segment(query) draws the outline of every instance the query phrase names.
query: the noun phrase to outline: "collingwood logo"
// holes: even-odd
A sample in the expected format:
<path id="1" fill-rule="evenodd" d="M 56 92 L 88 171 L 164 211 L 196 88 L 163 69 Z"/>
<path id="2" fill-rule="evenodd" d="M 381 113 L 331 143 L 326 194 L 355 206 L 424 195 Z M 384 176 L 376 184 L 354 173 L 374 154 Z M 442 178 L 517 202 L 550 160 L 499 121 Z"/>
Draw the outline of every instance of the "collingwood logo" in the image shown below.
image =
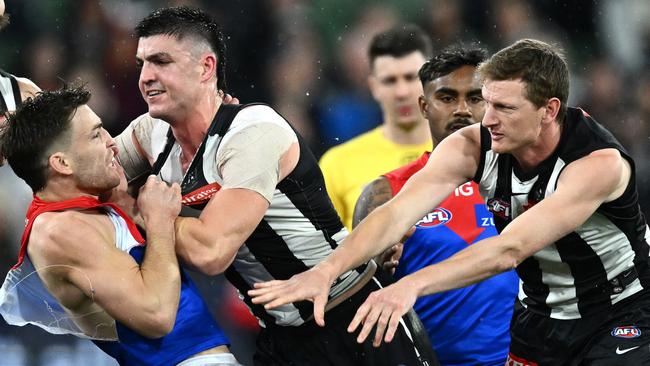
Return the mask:
<path id="1" fill-rule="evenodd" d="M 511 212 L 510 204 L 504 201 L 496 198 L 490 198 L 487 202 L 487 207 L 494 215 L 504 219 L 509 219 Z"/>

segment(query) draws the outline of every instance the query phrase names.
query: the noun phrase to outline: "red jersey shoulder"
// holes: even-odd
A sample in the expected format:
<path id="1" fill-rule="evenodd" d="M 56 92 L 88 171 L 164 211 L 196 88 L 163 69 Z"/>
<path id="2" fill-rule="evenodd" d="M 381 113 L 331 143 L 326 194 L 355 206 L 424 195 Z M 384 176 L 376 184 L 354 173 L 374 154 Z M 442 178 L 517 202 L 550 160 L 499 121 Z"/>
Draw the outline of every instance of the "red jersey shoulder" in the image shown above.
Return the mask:
<path id="1" fill-rule="evenodd" d="M 391 187 L 392 192 L 394 197 L 398 193 L 409 178 L 425 166 L 429 158 L 430 152 L 425 152 L 420 158 L 410 163 L 403 166 L 383 175 L 388 181 Z"/>

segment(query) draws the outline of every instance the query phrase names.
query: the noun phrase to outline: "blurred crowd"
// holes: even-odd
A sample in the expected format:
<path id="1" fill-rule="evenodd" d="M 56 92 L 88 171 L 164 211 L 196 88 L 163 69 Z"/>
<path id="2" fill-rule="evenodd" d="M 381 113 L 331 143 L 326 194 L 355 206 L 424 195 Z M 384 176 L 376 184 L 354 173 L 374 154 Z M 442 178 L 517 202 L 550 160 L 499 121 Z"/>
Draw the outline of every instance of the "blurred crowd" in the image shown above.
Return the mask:
<path id="1" fill-rule="evenodd" d="M 11 24 L 0 33 L 0 68 L 19 76 L 28 77 L 43 89 L 58 88 L 65 82 L 84 81 L 94 95 L 89 105 L 101 116 L 108 131 L 116 135 L 135 117 L 147 111 L 137 88 L 138 72 L 134 58 L 137 42 L 131 34 L 133 26 L 153 9 L 169 5 L 190 4 L 208 10 L 223 26 L 227 39 L 227 90 L 244 102 L 264 102 L 274 105 L 309 142 L 316 155 L 381 123 L 381 113 L 368 91 L 366 80 L 368 74 L 367 45 L 374 34 L 400 22 L 417 23 L 428 31 L 437 50 L 458 40 L 477 43 L 493 52 L 521 38 L 535 38 L 560 44 L 567 53 L 572 75 L 570 105 L 580 106 L 614 133 L 637 162 L 637 176 L 644 212 L 650 212 L 650 11 L 648 0 L 610 0 L 588 1 L 550 0 L 382 0 L 241 0 L 219 1 L 107 0 L 6 0 L 7 11 L 11 16 Z M 32 365 L 112 364 L 84 341 L 50 336 L 38 329 L 12 328 L 0 321 L 0 364 Z M 4 275 L 15 261 L 26 208 L 32 196 L 27 187 L 6 168 L 0 168 L 0 276 Z M 210 296 L 209 301 L 230 335 L 236 356 L 247 365 L 247 347 L 252 341 L 249 329 L 226 315 L 232 305 L 217 296 Z M 202 286 L 231 291 L 220 278 L 202 280 Z"/>

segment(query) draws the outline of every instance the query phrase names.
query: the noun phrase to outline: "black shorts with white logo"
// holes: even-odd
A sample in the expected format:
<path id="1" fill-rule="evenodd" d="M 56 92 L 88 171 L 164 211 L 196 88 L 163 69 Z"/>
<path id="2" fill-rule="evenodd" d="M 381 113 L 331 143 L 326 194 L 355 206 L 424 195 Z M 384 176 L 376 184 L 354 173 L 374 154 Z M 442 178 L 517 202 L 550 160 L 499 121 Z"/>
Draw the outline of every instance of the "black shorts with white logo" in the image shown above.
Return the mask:
<path id="1" fill-rule="evenodd" d="M 572 320 L 559 320 L 531 312 L 526 309 L 517 302 L 511 325 L 511 342 L 509 358 L 506 365 L 529 366 L 563 365 L 578 366 L 619 366 L 650 365 L 650 293 L 645 291 L 614 305 L 609 313 Z"/>
<path id="2" fill-rule="evenodd" d="M 261 330 L 257 340 L 257 349 L 253 359 L 256 366 L 335 366 L 438 366 L 439 364 L 423 327 L 418 326 L 419 320 L 414 312 L 408 316 L 404 316 L 392 342 L 388 343 L 383 342 L 379 348 L 373 347 L 374 330 L 363 344 L 356 343 L 356 339 L 361 327 L 355 333 L 348 333 L 347 328 L 357 310 L 371 292 L 380 288 L 373 278 L 361 289 L 325 314 L 325 327 L 318 326 L 313 320 L 297 327 L 288 327 L 272 326 Z"/>

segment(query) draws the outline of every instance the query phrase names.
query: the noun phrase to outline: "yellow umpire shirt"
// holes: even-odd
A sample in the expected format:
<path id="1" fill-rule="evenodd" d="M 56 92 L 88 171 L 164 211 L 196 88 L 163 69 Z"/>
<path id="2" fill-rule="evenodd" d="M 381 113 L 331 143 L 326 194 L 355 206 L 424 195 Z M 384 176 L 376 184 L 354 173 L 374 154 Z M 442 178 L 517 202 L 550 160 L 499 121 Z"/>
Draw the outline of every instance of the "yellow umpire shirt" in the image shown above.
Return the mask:
<path id="1" fill-rule="evenodd" d="M 344 225 L 351 231 L 354 208 L 357 200 L 366 184 L 377 178 L 381 175 L 417 159 L 425 151 L 431 151 L 431 142 L 415 145 L 399 145 L 388 140 L 383 134 L 383 127 L 380 126 L 340 145 L 333 147 L 324 154 L 320 161 L 320 166 L 324 176 L 327 191 Z"/>

